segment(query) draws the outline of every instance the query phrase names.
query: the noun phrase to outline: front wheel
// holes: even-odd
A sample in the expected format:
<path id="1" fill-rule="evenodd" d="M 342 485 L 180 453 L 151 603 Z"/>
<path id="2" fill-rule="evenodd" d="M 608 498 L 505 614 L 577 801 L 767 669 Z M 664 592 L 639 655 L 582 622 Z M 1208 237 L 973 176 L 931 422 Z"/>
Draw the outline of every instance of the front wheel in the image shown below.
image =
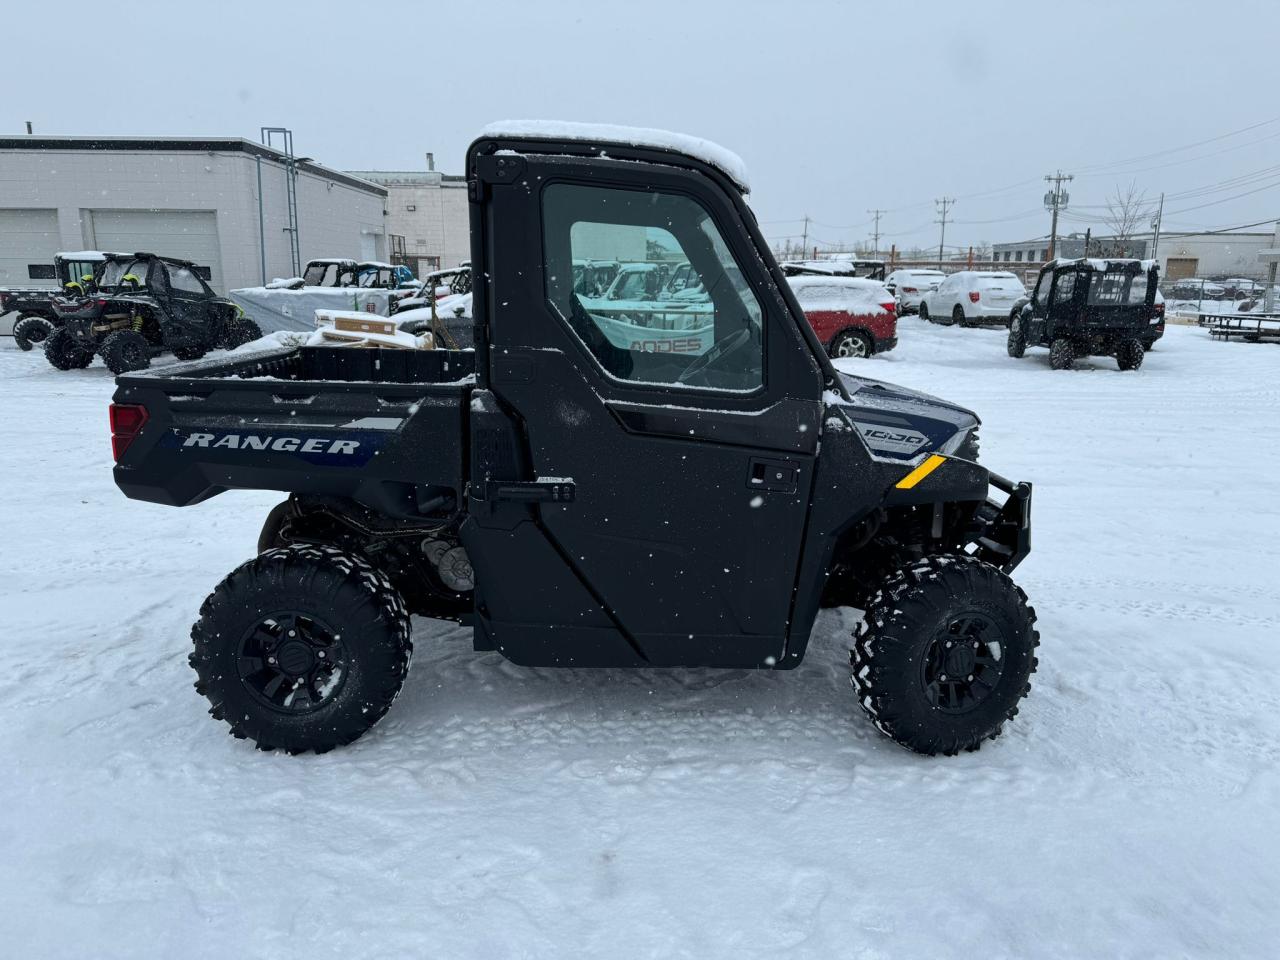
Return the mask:
<path id="1" fill-rule="evenodd" d="M 1001 733 L 1003 724 L 1017 715 L 1019 702 L 1030 690 L 1029 678 L 1038 663 L 1034 652 L 1039 643 L 1035 614 L 1022 590 L 997 568 L 969 557 L 933 557 L 921 559 L 891 575 L 871 600 L 855 635 L 851 658 L 858 701 L 878 729 L 904 747 L 924 755 L 953 755 L 963 750 L 975 750 Z"/>
<path id="2" fill-rule="evenodd" d="M 1007 340 L 1007 353 L 1011 358 L 1020 359 L 1025 355 L 1026 345 L 1026 339 L 1021 327 L 1021 319 L 1014 319 L 1011 324 Z"/>
<path id="3" fill-rule="evenodd" d="M 35 345 L 45 342 L 54 329 L 53 322 L 39 316 L 29 315 L 20 317 L 14 324 L 12 334 L 16 344 L 22 351 L 30 351 Z"/>
<path id="4" fill-rule="evenodd" d="M 260 749 L 321 753 L 356 740 L 387 713 L 407 674 L 412 649 L 408 611 L 387 577 L 359 556 L 333 548 L 307 545 L 268 550 L 231 573 L 205 601 L 191 633 L 195 648 L 189 660 L 197 675 L 196 690 L 210 701 L 212 717 L 227 722 L 234 737 L 252 739 Z"/>
<path id="5" fill-rule="evenodd" d="M 245 316 L 238 316 L 226 322 L 223 333 L 222 346 L 228 350 L 233 350 L 245 344 L 261 338 L 263 334 L 257 323 Z"/>
<path id="6" fill-rule="evenodd" d="M 933 322 L 927 305 L 923 300 L 918 309 L 918 314 L 921 319 L 929 322 Z"/>
<path id="7" fill-rule="evenodd" d="M 864 358 L 870 356 L 873 351 L 869 339 L 863 334 L 857 331 L 843 331 L 832 340 L 828 353 L 833 358 Z"/>

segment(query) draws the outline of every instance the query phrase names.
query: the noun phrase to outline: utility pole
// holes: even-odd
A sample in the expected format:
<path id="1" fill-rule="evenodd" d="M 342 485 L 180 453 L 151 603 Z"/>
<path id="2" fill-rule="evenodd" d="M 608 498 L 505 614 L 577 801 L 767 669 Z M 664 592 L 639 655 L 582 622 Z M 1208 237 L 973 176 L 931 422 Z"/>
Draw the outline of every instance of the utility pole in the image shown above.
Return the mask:
<path id="1" fill-rule="evenodd" d="M 874 235 L 874 251 L 873 256 L 878 257 L 879 249 L 880 228 L 879 227 L 881 216 L 888 211 L 879 209 L 866 211 L 873 215 L 875 223 L 873 237 Z"/>
<path id="2" fill-rule="evenodd" d="M 1153 230 L 1153 240 L 1151 253 L 1149 259 L 1158 260 L 1158 247 L 1161 229 L 1164 197 L 1163 191 L 1160 196 L 1158 211 L 1151 225 Z"/>
<path id="3" fill-rule="evenodd" d="M 1070 196 L 1062 188 L 1062 184 L 1074 180 L 1073 175 L 1064 175 L 1059 169 L 1055 175 L 1047 175 L 1043 178 L 1054 185 L 1052 189 L 1044 195 L 1045 207 L 1052 210 L 1051 242 L 1049 250 L 1049 260 L 1056 259 L 1056 245 L 1059 211 L 1067 205 Z"/>
<path id="4" fill-rule="evenodd" d="M 939 268 L 942 267 L 943 262 L 945 239 L 945 229 L 948 217 L 948 212 L 950 208 L 956 202 L 954 198 L 944 198 L 934 200 L 941 217 L 934 221 L 941 224 L 941 230 L 938 256 Z"/>
<path id="5" fill-rule="evenodd" d="M 804 223 L 801 250 L 801 259 L 804 259 L 807 255 L 807 236 L 810 217 L 806 214 L 803 218 Z"/>

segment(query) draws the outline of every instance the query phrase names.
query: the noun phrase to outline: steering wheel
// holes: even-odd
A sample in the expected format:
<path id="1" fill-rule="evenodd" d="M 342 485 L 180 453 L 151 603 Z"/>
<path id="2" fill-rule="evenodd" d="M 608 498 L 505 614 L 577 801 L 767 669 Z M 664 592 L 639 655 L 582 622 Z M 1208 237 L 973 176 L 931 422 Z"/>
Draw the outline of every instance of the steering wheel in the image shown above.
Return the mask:
<path id="1" fill-rule="evenodd" d="M 747 343 L 752 335 L 750 325 L 743 328 L 717 341 L 703 354 L 695 359 L 676 379 L 677 383 L 685 384 L 695 376 L 705 371 L 716 362 L 737 351 Z"/>

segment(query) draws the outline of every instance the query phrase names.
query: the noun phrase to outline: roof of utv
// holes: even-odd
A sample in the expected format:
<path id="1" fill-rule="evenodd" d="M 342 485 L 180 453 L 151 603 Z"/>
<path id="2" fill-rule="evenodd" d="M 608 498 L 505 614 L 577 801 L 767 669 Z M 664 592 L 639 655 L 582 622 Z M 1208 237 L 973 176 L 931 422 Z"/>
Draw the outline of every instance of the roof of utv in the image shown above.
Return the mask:
<path id="1" fill-rule="evenodd" d="M 629 146 L 661 149 L 681 153 L 708 164 L 728 176 L 743 193 L 750 193 L 750 187 L 746 165 L 738 155 L 711 141 L 701 138 L 659 129 L 563 121 L 537 120 L 508 120 L 490 124 L 483 128 L 480 135 L 487 138 L 514 138 L 559 141 L 582 141 L 612 143 Z"/>
<path id="2" fill-rule="evenodd" d="M 1070 259 L 1058 258 L 1046 264 L 1046 268 L 1059 269 L 1084 266 L 1096 271 L 1105 272 L 1110 270 L 1117 271 L 1149 271 L 1157 262 L 1153 260 L 1142 260 L 1130 258 L 1084 258 Z"/>
<path id="3" fill-rule="evenodd" d="M 104 262 L 111 262 L 130 261 L 142 259 L 154 259 L 170 264 L 182 266 L 193 267 L 198 265 L 194 261 L 144 252 L 125 253 L 103 252 L 100 259 Z"/>

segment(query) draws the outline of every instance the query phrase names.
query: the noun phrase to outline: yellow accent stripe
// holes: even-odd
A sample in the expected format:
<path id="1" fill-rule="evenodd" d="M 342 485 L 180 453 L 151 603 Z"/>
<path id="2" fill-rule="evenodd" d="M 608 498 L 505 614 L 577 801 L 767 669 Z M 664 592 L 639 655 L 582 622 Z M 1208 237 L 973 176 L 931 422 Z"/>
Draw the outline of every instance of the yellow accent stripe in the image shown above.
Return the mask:
<path id="1" fill-rule="evenodd" d="M 937 454 L 933 454 L 898 482 L 895 486 L 899 489 L 910 489 L 914 487 L 945 462 L 946 458 Z"/>

